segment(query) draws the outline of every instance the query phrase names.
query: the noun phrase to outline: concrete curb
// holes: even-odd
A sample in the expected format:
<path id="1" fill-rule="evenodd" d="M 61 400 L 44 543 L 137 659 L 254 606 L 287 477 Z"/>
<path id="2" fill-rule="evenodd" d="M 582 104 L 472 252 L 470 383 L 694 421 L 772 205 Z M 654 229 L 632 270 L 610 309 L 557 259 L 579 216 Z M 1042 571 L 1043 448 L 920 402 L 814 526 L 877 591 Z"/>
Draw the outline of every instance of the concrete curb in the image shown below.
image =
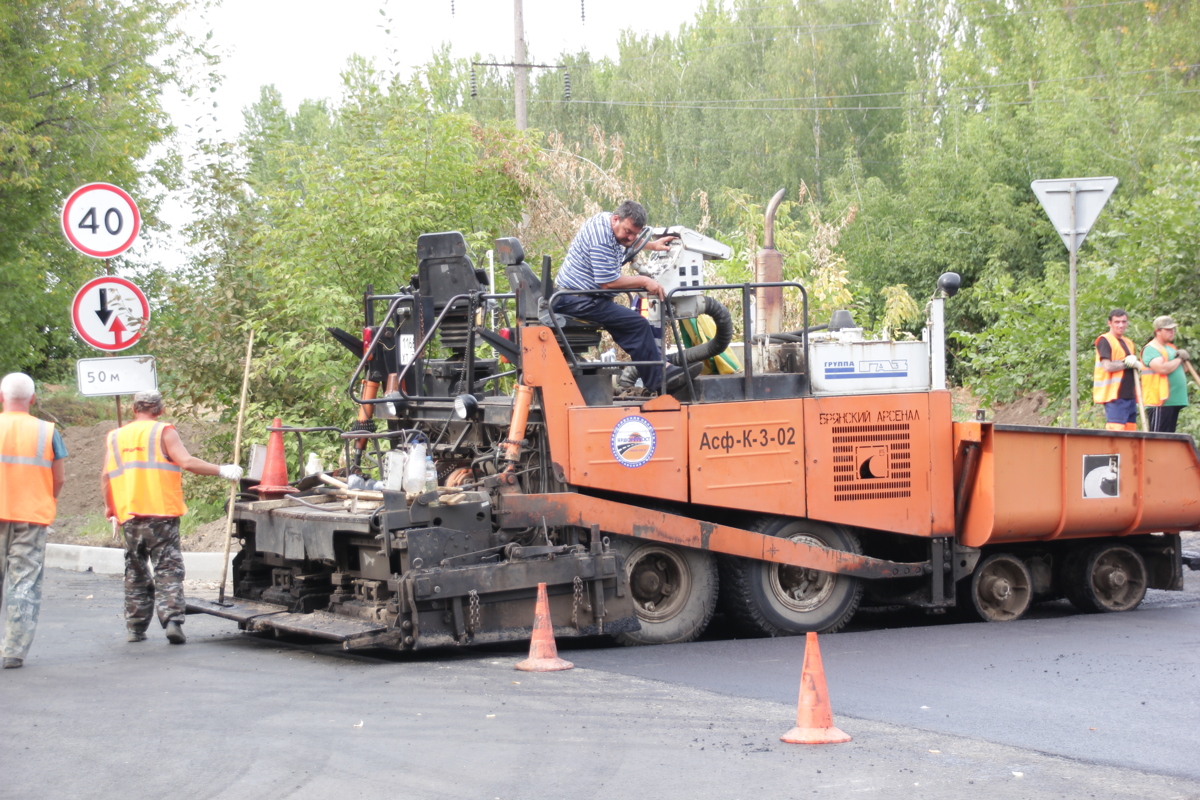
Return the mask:
<path id="1" fill-rule="evenodd" d="M 124 573 L 124 550 L 120 548 L 96 547 L 47 543 L 45 567 L 81 572 L 90 570 L 98 574 L 110 574 L 119 575 Z M 222 553 L 183 552 L 186 580 L 220 581 Z M 228 580 L 232 583 L 232 568 L 226 572 Z"/>

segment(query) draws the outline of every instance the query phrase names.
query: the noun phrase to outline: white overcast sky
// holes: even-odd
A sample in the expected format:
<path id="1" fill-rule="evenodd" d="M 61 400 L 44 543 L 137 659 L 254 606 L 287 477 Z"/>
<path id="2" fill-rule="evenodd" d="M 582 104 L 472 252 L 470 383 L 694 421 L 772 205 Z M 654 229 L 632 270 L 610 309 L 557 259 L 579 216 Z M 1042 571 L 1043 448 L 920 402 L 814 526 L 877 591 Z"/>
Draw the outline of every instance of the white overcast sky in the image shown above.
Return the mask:
<path id="1" fill-rule="evenodd" d="M 216 71 L 223 76 L 216 92 L 189 99 L 169 92 L 163 100 L 178 129 L 177 139 L 186 157 L 198 137 L 232 140 L 243 130 L 243 109 L 257 101 L 263 85 L 273 84 L 282 94 L 286 106 L 293 111 L 306 99 L 338 100 L 341 96 L 341 74 L 352 54 L 372 59 L 381 71 L 408 73 L 428 61 L 433 52 L 448 42 L 453 57 L 492 56 L 505 63 L 514 59 L 514 21 L 512 0 L 452 0 L 435 0 L 226 0 L 220 5 L 202 12 L 193 11 L 182 21 L 186 30 L 201 38 L 211 31 L 210 45 L 222 56 Z M 653 33 L 677 32 L 681 24 L 691 22 L 706 0 L 585 0 L 586 19 L 581 20 L 579 0 L 523 0 L 527 55 L 532 63 L 551 63 L 562 53 L 587 49 L 594 58 L 616 57 L 620 32 Z M 161 210 L 161 218 L 173 228 L 157 239 L 145 237 L 129 252 L 136 260 L 160 261 L 164 266 L 177 266 L 183 257 L 180 230 L 193 217 L 181 194 L 169 197 Z"/>
<path id="2" fill-rule="evenodd" d="M 381 70 L 408 72 L 427 61 L 434 50 L 447 42 L 454 57 L 494 56 L 503 61 L 512 61 L 514 40 L 512 0 L 337 0 L 328 3 L 311 0 L 226 0 L 221 7 L 188 17 L 185 27 L 199 35 L 212 30 L 212 42 L 224 56 L 219 70 L 225 77 L 217 93 L 206 96 L 206 106 L 215 100 L 216 109 L 179 104 L 171 109 L 185 139 L 191 132 L 187 128 L 205 111 L 215 114 L 221 137 L 232 138 L 242 129 L 242 110 L 257 100 L 261 86 L 273 83 L 293 111 L 302 99 L 339 99 L 341 91 L 340 74 L 352 53 L 372 58 Z M 530 59 L 542 63 L 553 62 L 560 53 L 586 49 L 595 57 L 616 57 L 620 32 L 627 29 L 640 33 L 677 32 L 680 24 L 692 21 L 703 0 L 585 0 L 586 19 L 581 21 L 580 0 L 523 0 L 526 40 Z M 206 126 L 205 135 L 211 135 L 215 128 Z"/>

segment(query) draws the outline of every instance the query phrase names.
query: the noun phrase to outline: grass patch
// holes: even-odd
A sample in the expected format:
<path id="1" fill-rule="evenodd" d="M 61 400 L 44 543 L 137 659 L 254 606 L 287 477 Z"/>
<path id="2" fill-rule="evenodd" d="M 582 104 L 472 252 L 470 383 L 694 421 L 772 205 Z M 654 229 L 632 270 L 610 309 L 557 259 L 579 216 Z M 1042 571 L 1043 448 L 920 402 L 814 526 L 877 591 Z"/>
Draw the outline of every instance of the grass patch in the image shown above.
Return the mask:
<path id="1" fill-rule="evenodd" d="M 116 419 L 115 400 L 111 397 L 83 397 L 74 387 L 43 383 L 37 389 L 37 402 L 31 411 L 36 415 L 40 412 L 44 412 L 44 416 L 51 417 L 63 426 L 90 426 L 102 421 Z M 125 416 L 133 414 L 130 408 Z"/>
<path id="2" fill-rule="evenodd" d="M 224 501 L 213 501 L 197 500 L 189 503 L 188 511 L 180 520 L 180 530 L 181 538 L 191 536 L 200 526 L 225 517 Z"/>

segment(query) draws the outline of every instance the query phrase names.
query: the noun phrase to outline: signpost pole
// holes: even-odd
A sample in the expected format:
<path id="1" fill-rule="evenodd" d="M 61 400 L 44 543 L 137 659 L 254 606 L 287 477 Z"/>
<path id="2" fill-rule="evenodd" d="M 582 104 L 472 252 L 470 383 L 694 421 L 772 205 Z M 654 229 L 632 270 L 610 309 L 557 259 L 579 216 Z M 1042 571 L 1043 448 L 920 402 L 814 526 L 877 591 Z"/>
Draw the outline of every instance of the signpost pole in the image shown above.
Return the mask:
<path id="1" fill-rule="evenodd" d="M 1070 202 L 1069 234 L 1070 238 L 1069 257 L 1069 295 L 1070 363 L 1071 421 L 1071 428 L 1078 428 L 1078 403 L 1077 380 L 1078 363 L 1077 350 L 1077 265 L 1076 200 L 1077 184 L 1073 182 L 1069 186 Z"/>
<path id="2" fill-rule="evenodd" d="M 120 395 L 114 395 L 116 412 L 117 427 L 119 428 L 123 426 Z M 112 276 L 111 262 L 108 258 L 104 259 L 106 276 Z M 107 352 L 104 357 L 112 357 L 115 353 Z"/>

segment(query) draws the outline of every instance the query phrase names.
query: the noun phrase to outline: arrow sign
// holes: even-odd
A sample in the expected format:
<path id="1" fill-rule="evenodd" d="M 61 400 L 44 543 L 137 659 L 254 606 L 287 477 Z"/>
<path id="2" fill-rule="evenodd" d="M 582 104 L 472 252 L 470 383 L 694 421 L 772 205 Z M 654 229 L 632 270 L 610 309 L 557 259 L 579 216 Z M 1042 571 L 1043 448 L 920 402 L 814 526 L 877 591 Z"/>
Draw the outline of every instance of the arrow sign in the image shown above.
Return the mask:
<path id="1" fill-rule="evenodd" d="M 107 276 L 94 279 L 83 286 L 76 295 L 72 305 L 72 322 L 75 332 L 88 344 L 98 349 L 111 352 L 124 350 L 134 345 L 142 334 L 150 316 L 150 309 L 146 297 L 137 286 L 122 278 Z"/>
<path id="2" fill-rule="evenodd" d="M 1119 182 L 1115 177 L 1034 180 L 1031 187 L 1069 251 L 1076 252 L 1088 233 Z M 1074 187 L 1075 217 L 1073 231 L 1071 225 L 1072 203 L 1072 187 Z"/>
<path id="3" fill-rule="evenodd" d="M 98 289 L 100 309 L 95 312 L 99 318 L 102 326 L 107 326 L 108 321 L 113 312 L 108 309 L 108 299 L 107 294 L 108 290 L 105 288 Z"/>

